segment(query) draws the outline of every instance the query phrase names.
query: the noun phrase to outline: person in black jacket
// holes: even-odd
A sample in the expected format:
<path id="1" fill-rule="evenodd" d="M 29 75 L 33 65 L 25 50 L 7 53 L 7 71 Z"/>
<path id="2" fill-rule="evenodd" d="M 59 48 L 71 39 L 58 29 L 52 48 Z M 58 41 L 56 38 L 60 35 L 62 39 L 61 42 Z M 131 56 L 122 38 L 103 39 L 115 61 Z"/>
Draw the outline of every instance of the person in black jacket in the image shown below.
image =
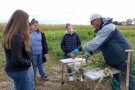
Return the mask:
<path id="1" fill-rule="evenodd" d="M 31 53 L 30 46 L 29 29 L 29 25 L 28 20 L 29 16 L 25 11 L 21 10 L 16 10 L 12 15 L 5 28 L 3 38 L 3 45 L 5 52 L 6 57 L 6 61 L 5 70 L 8 76 L 14 80 L 14 84 L 16 90 L 35 90 L 34 81 L 32 80 L 31 73 L 32 72 L 31 63 L 32 59 L 30 58 L 29 53 Z"/>
<path id="2" fill-rule="evenodd" d="M 68 55 L 70 52 L 76 48 L 80 47 L 81 45 L 81 41 L 78 34 L 77 33 L 73 31 L 72 25 L 69 23 L 67 23 L 66 26 L 66 31 L 61 41 L 61 48 L 64 53 L 65 58 L 70 58 Z M 69 66 L 68 64 L 67 67 L 67 71 L 69 75 L 69 81 L 73 81 L 73 77 L 72 70 Z"/>
<path id="3" fill-rule="evenodd" d="M 32 30 L 30 34 L 30 38 L 32 49 L 33 62 L 34 74 L 34 79 L 36 79 L 36 72 L 37 66 L 42 79 L 44 80 L 48 80 L 48 79 L 44 66 L 45 61 L 46 63 L 47 52 L 48 54 L 48 48 L 45 36 L 45 34 L 39 30 L 39 24 L 37 20 L 33 19 L 32 18 L 31 25 Z"/>

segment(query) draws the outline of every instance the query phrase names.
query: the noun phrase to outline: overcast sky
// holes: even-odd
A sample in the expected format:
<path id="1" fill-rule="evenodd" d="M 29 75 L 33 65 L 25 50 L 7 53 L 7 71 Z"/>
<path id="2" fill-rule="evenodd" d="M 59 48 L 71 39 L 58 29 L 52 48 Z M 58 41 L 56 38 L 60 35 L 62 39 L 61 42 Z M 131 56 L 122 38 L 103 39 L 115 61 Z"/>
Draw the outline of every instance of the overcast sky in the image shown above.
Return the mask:
<path id="1" fill-rule="evenodd" d="M 89 18 L 92 13 L 98 13 L 105 17 L 110 17 L 115 19 L 113 20 L 121 21 L 125 20 L 128 18 L 135 18 L 135 10 L 134 6 L 135 4 L 135 0 L 0 0 L 0 22 L 7 22 L 10 17 L 15 10 L 20 9 L 21 9 L 27 12 L 30 16 L 30 20 L 33 18 L 37 19 L 40 23 L 51 24 L 64 24 L 68 22 L 75 24 L 88 24 Z"/>

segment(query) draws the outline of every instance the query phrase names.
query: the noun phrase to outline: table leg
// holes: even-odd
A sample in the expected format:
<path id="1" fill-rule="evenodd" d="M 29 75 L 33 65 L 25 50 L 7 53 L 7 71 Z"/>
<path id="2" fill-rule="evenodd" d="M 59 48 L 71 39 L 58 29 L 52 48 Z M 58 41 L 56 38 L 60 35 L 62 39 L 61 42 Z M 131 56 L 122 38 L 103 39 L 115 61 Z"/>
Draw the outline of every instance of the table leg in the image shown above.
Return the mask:
<path id="1" fill-rule="evenodd" d="M 64 77 L 63 73 L 64 75 L 64 64 L 62 64 L 62 76 L 61 85 L 64 85 L 64 78 L 62 77 Z"/>

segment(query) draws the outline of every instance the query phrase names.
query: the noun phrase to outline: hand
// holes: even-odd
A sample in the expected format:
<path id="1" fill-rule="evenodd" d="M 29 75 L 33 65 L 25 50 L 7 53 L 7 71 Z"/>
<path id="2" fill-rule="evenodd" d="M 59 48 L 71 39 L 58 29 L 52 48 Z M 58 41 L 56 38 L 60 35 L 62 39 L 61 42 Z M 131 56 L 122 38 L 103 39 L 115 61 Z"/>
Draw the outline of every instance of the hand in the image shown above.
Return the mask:
<path id="1" fill-rule="evenodd" d="M 79 51 L 78 49 L 74 49 L 71 53 L 76 55 L 80 52 Z"/>
<path id="2" fill-rule="evenodd" d="M 91 56 L 91 54 L 89 52 L 85 51 L 85 54 L 83 56 L 87 58 Z"/>
<path id="3" fill-rule="evenodd" d="M 48 54 L 44 54 L 44 58 L 46 59 L 46 63 L 48 59 Z"/>
<path id="4" fill-rule="evenodd" d="M 75 54 L 71 53 L 69 53 L 68 56 L 72 57 L 70 58 L 75 58 L 77 56 Z"/>

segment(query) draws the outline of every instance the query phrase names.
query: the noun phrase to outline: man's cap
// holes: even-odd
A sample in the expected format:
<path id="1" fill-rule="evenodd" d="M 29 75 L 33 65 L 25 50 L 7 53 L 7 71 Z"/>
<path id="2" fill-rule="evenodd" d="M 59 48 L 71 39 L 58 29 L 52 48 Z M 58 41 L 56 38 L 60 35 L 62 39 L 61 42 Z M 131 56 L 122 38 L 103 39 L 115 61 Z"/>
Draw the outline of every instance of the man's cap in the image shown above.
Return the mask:
<path id="1" fill-rule="evenodd" d="M 95 19 L 102 18 L 102 15 L 95 13 L 91 15 L 89 19 L 90 19 L 90 22 Z"/>

